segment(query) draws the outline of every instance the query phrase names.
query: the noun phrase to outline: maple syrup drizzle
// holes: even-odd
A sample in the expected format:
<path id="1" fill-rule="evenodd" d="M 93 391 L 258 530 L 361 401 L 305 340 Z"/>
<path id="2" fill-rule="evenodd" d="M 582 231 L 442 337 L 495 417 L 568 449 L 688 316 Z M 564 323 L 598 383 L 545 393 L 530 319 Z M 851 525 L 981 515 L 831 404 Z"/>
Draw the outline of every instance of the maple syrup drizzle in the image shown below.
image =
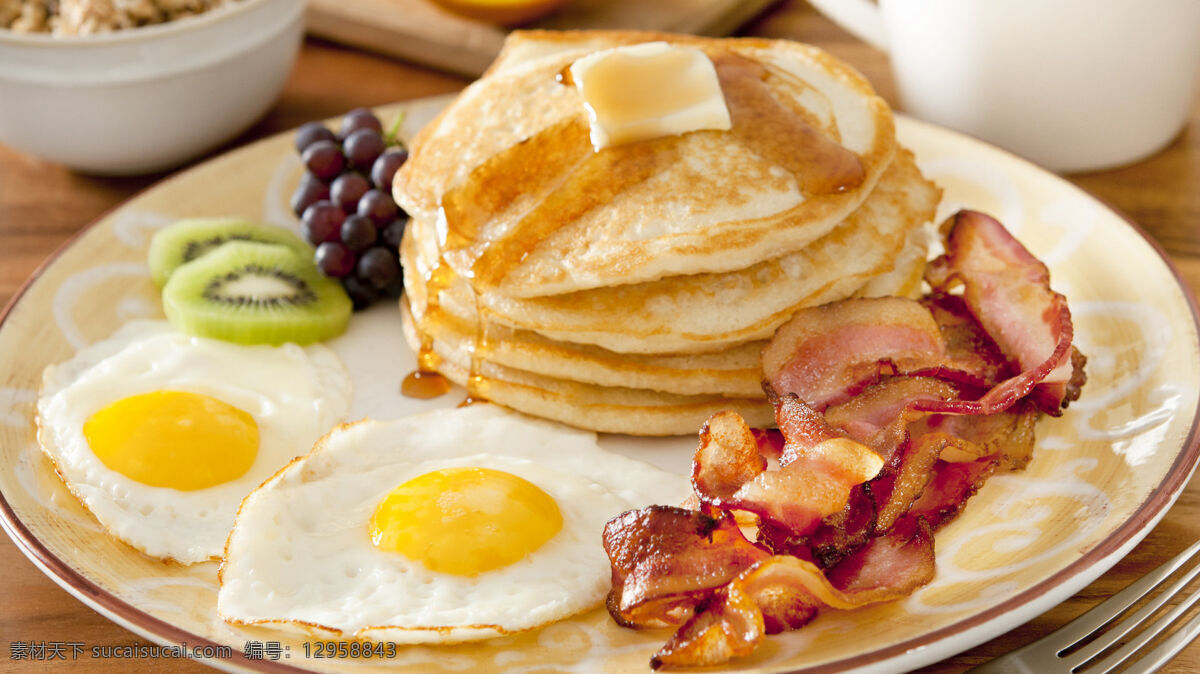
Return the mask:
<path id="1" fill-rule="evenodd" d="M 473 290 L 477 317 L 476 332 L 471 348 L 471 359 L 467 382 L 468 395 L 459 406 L 464 406 L 477 402 L 486 401 L 487 380 L 483 374 L 482 367 L 491 352 L 491 342 L 488 337 L 488 329 L 489 323 L 478 292 Z"/>
<path id="2" fill-rule="evenodd" d="M 419 369 L 408 374 L 401 383 L 401 391 L 406 397 L 420 399 L 432 399 L 448 393 L 452 385 L 444 376 L 434 371 Z"/>
<path id="3" fill-rule="evenodd" d="M 491 157 L 473 170 L 461 181 L 443 195 L 441 205 L 447 224 L 441 244 L 444 251 L 466 250 L 478 241 L 483 227 L 512 206 L 522 196 L 535 204 L 557 187 L 572 171 L 576 165 L 588 158 L 591 152 L 589 129 L 583 118 L 571 118 L 555 124 Z"/>
<path id="4" fill-rule="evenodd" d="M 425 310 L 417 321 L 417 328 L 422 340 L 417 354 L 418 370 L 409 374 L 402 383 L 401 390 L 407 396 L 417 398 L 432 398 L 448 393 L 452 385 L 447 378 L 436 371 L 442 360 L 433 348 L 433 336 L 439 327 L 459 319 L 447 314 L 440 304 L 441 293 L 449 288 L 456 279 L 456 275 L 443 256 L 439 256 L 438 262 L 425 276 L 426 304 Z M 485 390 L 487 383 L 481 369 L 483 360 L 490 351 L 484 311 L 478 292 L 473 292 L 478 318 L 474 340 L 470 346 L 470 363 L 466 386 L 469 395 L 460 406 L 487 401 Z"/>
<path id="5" fill-rule="evenodd" d="M 795 175 L 805 195 L 823 195 L 843 192 L 860 186 L 866 178 L 860 157 L 828 137 L 778 100 L 764 82 L 770 71 L 761 64 L 732 52 L 724 52 L 712 58 L 729 109 L 732 125 L 731 132 L 751 150 L 763 158 L 784 168 Z"/>
<path id="6" fill-rule="evenodd" d="M 443 196 L 443 210 L 446 220 L 445 249 L 462 250 L 478 242 L 482 227 L 524 193 L 533 197 L 533 206 L 476 254 L 471 261 L 472 286 L 479 290 L 496 287 L 537 245 L 563 227 L 577 221 L 589 211 L 612 201 L 615 197 L 661 172 L 679 159 L 677 136 L 592 150 L 587 122 L 580 116 L 551 127 L 489 160 L 472 172 L 468 179 Z"/>
<path id="7" fill-rule="evenodd" d="M 481 403 L 485 403 L 490 402 L 485 398 L 478 398 L 468 395 L 456 406 L 460 408 L 467 407 L 474 404 Z"/>
<path id="8" fill-rule="evenodd" d="M 431 399 L 448 393 L 452 385 L 448 378 L 436 371 L 442 360 L 433 347 L 433 329 L 442 311 L 439 300 L 441 292 L 449 287 L 454 278 L 452 271 L 440 258 L 438 264 L 425 275 L 426 307 L 420 318 L 416 319 L 417 331 L 421 340 L 417 355 L 417 370 L 408 374 L 401 383 L 401 393 L 407 397 L 421 399 Z"/>

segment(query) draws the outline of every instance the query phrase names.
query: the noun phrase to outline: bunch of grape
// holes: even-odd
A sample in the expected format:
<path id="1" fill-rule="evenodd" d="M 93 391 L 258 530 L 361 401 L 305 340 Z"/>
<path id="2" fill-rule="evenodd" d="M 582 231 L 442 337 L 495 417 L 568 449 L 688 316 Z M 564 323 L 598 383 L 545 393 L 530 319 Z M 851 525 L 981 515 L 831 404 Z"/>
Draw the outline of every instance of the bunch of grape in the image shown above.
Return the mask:
<path id="1" fill-rule="evenodd" d="M 316 247 L 315 264 L 324 275 L 339 279 L 352 300 L 355 310 L 365 308 L 381 296 L 398 297 L 404 287 L 397 251 L 409 217 L 390 196 L 393 175 L 408 158 L 408 152 L 394 131 L 384 134 L 380 120 L 367 108 L 357 108 L 344 115 L 338 135 L 319 122 L 310 122 L 300 127 L 295 138 L 295 145 L 307 170 L 291 200 L 292 209 L 300 217 L 305 238 Z"/>

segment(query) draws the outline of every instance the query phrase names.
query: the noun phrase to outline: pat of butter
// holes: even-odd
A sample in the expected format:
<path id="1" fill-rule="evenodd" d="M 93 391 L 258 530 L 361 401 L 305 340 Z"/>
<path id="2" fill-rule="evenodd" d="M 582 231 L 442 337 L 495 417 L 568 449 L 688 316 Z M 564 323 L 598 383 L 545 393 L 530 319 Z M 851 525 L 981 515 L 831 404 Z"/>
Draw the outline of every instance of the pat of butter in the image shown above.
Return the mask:
<path id="1" fill-rule="evenodd" d="M 672 46 L 664 42 L 652 42 L 600 51 L 581 58 L 570 67 L 571 77 L 583 97 L 590 121 L 590 140 L 595 149 L 705 129 L 726 130 L 731 128 L 730 118 L 713 63 L 704 52 L 696 48 Z"/>

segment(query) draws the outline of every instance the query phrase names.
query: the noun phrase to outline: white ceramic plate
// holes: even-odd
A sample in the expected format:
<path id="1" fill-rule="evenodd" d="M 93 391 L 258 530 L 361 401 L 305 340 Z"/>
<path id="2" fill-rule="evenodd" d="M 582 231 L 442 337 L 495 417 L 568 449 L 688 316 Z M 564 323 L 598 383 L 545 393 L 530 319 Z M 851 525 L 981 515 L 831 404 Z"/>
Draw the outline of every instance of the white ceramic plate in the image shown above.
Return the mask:
<path id="1" fill-rule="evenodd" d="M 1024 472 L 993 477 L 959 518 L 937 534 L 938 574 L 933 582 L 904 601 L 847 612 L 828 612 L 800 631 L 769 638 L 753 657 L 734 663 L 734 670 L 902 671 L 942 659 L 1026 621 L 1077 592 L 1127 553 L 1164 514 L 1185 485 L 1200 452 L 1195 436 L 1200 359 L 1194 303 L 1160 252 L 1135 226 L 1065 181 L 1000 150 L 942 129 L 900 117 L 899 136 L 915 151 L 922 169 L 946 190 L 942 216 L 962 206 L 993 213 L 1052 269 L 1052 285 L 1068 297 L 1076 323 L 1077 346 L 1089 356 L 1087 387 L 1065 416 L 1041 422 L 1035 459 Z M 222 644 L 234 647 L 235 658 L 213 662 L 216 666 L 407 671 L 645 670 L 649 657 L 668 635 L 619 629 L 601 608 L 536 631 L 472 645 L 400 648 L 395 658 L 365 662 L 304 656 L 314 646 L 262 629 L 234 629 L 215 617 L 216 563 L 185 567 L 163 565 L 108 537 L 62 486 L 35 444 L 32 414 L 42 368 L 107 335 L 127 319 L 162 313 L 143 259 L 152 230 L 180 217 L 238 215 L 296 227 L 286 201 L 301 172 L 289 133 L 237 150 L 162 182 L 97 222 L 58 253 L 19 294 L 0 326 L 0 477 L 0 522 L 25 555 L 68 591 L 113 620 L 159 643 Z M 459 403 L 460 392 L 427 402 L 405 399 L 397 389 L 415 360 L 403 341 L 396 307 L 379 306 L 353 320 L 349 332 L 332 343 L 356 379 L 353 415 L 385 418 Z M 680 472 L 687 470 L 695 438 L 648 440 L 609 436 L 605 446 Z M 446 103 L 444 97 L 381 109 L 386 120 L 407 109 L 406 131 L 415 130 Z M 280 643 L 279 660 L 247 660 L 239 652 L 248 641 Z"/>

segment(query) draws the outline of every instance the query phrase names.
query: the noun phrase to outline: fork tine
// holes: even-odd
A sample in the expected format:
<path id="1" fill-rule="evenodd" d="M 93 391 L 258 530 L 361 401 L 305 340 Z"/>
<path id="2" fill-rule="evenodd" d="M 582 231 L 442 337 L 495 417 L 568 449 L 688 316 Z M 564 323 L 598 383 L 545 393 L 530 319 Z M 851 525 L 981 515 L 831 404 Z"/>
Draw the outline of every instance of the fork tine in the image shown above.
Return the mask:
<path id="1" fill-rule="evenodd" d="M 1096 663 L 1087 671 L 1106 672 L 1113 670 L 1126 660 L 1135 655 L 1139 649 L 1160 633 L 1200 600 L 1200 589 L 1190 595 L 1182 602 L 1160 618 L 1152 623 L 1142 632 L 1104 659 Z M 1175 584 L 1172 588 L 1160 595 L 1169 599 L 1175 595 L 1187 582 Z M 1153 668 L 1146 671 L 1154 671 Z"/>
<path id="2" fill-rule="evenodd" d="M 1181 628 L 1137 661 L 1129 666 L 1126 671 L 1130 674 L 1150 674 L 1156 671 L 1166 664 L 1186 646 L 1194 640 L 1200 633 L 1200 614 L 1192 618 Z"/>
<path id="3" fill-rule="evenodd" d="M 1097 636 L 1094 640 L 1070 655 L 1062 657 L 1063 662 L 1073 669 L 1093 659 L 1100 653 L 1108 648 L 1141 624 L 1183 590 L 1200 572 L 1200 566 L 1196 566 L 1133 613 L 1116 623 L 1108 630 Z M 1187 610 L 1187 606 L 1181 604 L 1155 623 L 1165 625 L 1176 619 L 1182 612 Z M 1141 643 L 1149 640 L 1155 633 L 1151 626 L 1140 635 Z M 1195 602 L 1200 595 L 1192 595 L 1187 602 Z M 1139 643 L 1137 639 L 1130 643 Z M 1108 671 L 1101 669 L 1097 671 Z"/>
<path id="4" fill-rule="evenodd" d="M 1129 585 L 1111 597 L 1077 618 L 1059 630 L 1044 638 L 1060 645 L 1055 652 L 1060 652 L 1090 635 L 1111 621 L 1168 578 L 1200 551 L 1200 540 L 1178 555 Z"/>
<path id="5" fill-rule="evenodd" d="M 1057 671 L 1071 671 L 1057 655 L 1063 651 L 1089 636 L 1114 619 L 1177 571 L 1200 551 L 1200 540 L 1182 552 L 1061 628 L 1027 645 L 969 670 L 975 674 L 991 674 L 1036 672 L 1041 674 L 1049 669 Z"/>

